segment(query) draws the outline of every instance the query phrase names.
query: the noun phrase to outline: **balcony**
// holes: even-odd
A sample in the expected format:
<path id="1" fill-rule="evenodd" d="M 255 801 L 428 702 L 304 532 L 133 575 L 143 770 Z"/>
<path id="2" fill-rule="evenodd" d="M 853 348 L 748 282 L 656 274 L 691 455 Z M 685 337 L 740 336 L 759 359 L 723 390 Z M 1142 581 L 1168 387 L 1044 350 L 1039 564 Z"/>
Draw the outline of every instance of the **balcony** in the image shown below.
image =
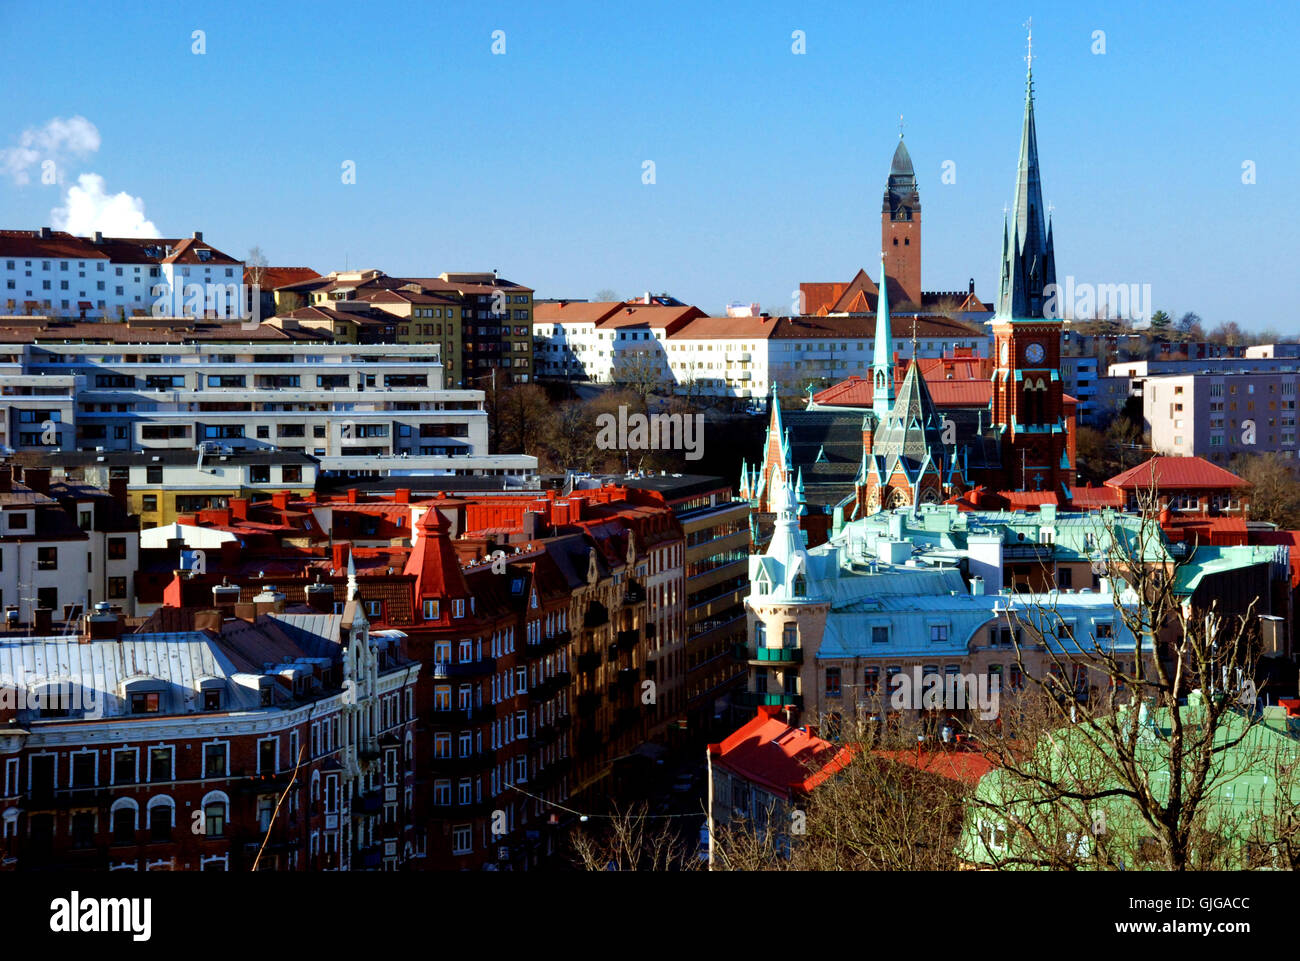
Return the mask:
<path id="1" fill-rule="evenodd" d="M 583 625 L 585 629 L 594 629 L 600 627 L 609 623 L 609 615 L 608 611 L 603 604 L 593 601 L 584 616 Z"/>
<path id="2" fill-rule="evenodd" d="M 602 662 L 603 658 L 601 654 L 597 652 L 579 654 L 577 658 L 577 668 L 580 673 L 590 673 L 596 670 Z"/>
<path id="3" fill-rule="evenodd" d="M 640 640 L 640 631 L 636 629 L 617 631 L 616 640 L 616 645 L 619 651 L 624 652 L 630 652 L 635 649 Z"/>
<path id="4" fill-rule="evenodd" d="M 431 715 L 431 722 L 434 727 L 441 728 L 469 723 L 480 723 L 496 719 L 497 709 L 495 705 L 484 704 L 478 707 L 464 708 L 449 708 L 443 709 L 435 708 Z"/>
<path id="5" fill-rule="evenodd" d="M 435 757 L 432 762 L 432 768 L 435 775 L 445 774 L 454 775 L 467 775 L 487 770 L 493 767 L 496 761 L 496 755 L 492 752 L 483 752 L 473 754 L 467 757 Z"/>
<path id="6" fill-rule="evenodd" d="M 644 589 L 637 581 L 629 581 L 626 586 L 623 598 L 624 604 L 631 605 L 643 603 L 646 599 L 646 594 Z"/>
<path id="7" fill-rule="evenodd" d="M 761 693 L 745 691 L 736 693 L 733 697 L 734 702 L 739 706 L 745 707 L 772 706 L 789 706 L 797 708 L 803 708 L 803 697 L 799 694 L 777 694 Z"/>
<path id="8" fill-rule="evenodd" d="M 738 644 L 735 651 L 737 658 L 756 666 L 765 666 L 773 664 L 782 664 L 791 665 L 803 663 L 803 648 L 779 648 L 759 647 L 753 650 L 746 644 Z"/>
<path id="9" fill-rule="evenodd" d="M 579 714 L 586 715 L 594 714 L 600 703 L 600 696 L 593 693 L 578 694 L 576 706 Z"/>
<path id="10" fill-rule="evenodd" d="M 495 669 L 495 660 L 491 658 L 485 658 L 473 661 L 457 663 L 443 662 L 434 662 L 431 672 L 434 679 L 460 678 L 491 675 Z"/>

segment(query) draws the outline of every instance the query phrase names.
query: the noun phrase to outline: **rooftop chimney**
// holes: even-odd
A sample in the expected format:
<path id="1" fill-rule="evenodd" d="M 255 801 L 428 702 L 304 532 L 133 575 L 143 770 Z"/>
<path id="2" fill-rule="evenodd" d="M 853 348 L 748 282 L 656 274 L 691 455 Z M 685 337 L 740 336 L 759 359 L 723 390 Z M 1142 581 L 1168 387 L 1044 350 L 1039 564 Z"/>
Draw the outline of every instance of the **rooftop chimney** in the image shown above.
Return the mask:
<path id="1" fill-rule="evenodd" d="M 5 465 L 0 467 L 0 492 L 8 492 L 12 491 L 12 476 L 13 472 L 11 466 Z"/>
<path id="2" fill-rule="evenodd" d="M 49 226 L 40 228 L 40 239 L 50 239 L 51 235 L 51 229 Z"/>
<path id="3" fill-rule="evenodd" d="M 225 582 L 212 588 L 213 605 L 226 616 L 233 617 L 235 607 L 240 597 L 240 587 Z"/>
<path id="4" fill-rule="evenodd" d="M 85 617 L 85 631 L 83 635 L 83 643 L 95 640 L 115 640 L 120 637 L 121 627 L 118 614 L 113 611 L 110 604 L 106 602 L 100 602 L 94 605 L 94 612 Z"/>
<path id="5" fill-rule="evenodd" d="M 255 615 L 274 613 L 279 614 L 284 613 L 285 595 L 273 586 L 267 585 L 253 600 Z"/>
<path id="6" fill-rule="evenodd" d="M 201 231 L 195 231 L 193 234 L 193 239 L 197 241 L 203 241 L 203 235 Z"/>
<path id="7" fill-rule="evenodd" d="M 36 493 L 49 495 L 51 470 L 47 467 L 26 467 L 23 473 L 23 480 L 27 487 Z"/>
<path id="8" fill-rule="evenodd" d="M 98 245 L 103 243 L 103 236 L 101 231 L 94 231 L 94 243 Z"/>
<path id="9" fill-rule="evenodd" d="M 408 504 L 410 501 L 411 490 L 406 488 L 399 488 L 394 491 L 393 502 L 397 504 Z"/>
<path id="10" fill-rule="evenodd" d="M 271 497 L 272 507 L 278 510 L 287 510 L 289 506 L 290 496 L 290 492 L 286 491 L 280 491 L 272 494 Z"/>
<path id="11" fill-rule="evenodd" d="M 334 610 L 334 588 L 332 584 L 317 582 L 308 585 L 305 589 L 305 596 L 307 605 L 319 613 L 331 614 Z"/>
<path id="12" fill-rule="evenodd" d="M 334 542 L 332 545 L 331 567 L 336 571 L 343 571 L 346 567 L 348 554 L 351 544 L 345 541 L 343 542 Z"/>
<path id="13" fill-rule="evenodd" d="M 984 596 L 984 582 L 981 576 L 970 577 L 970 590 L 972 596 Z"/>
<path id="14" fill-rule="evenodd" d="M 352 504 L 358 503 L 358 491 L 354 488 L 349 488 L 347 491 L 347 503 Z"/>
<path id="15" fill-rule="evenodd" d="M 249 503 L 248 499 L 244 498 L 232 498 L 227 502 L 233 519 L 247 520 Z"/>

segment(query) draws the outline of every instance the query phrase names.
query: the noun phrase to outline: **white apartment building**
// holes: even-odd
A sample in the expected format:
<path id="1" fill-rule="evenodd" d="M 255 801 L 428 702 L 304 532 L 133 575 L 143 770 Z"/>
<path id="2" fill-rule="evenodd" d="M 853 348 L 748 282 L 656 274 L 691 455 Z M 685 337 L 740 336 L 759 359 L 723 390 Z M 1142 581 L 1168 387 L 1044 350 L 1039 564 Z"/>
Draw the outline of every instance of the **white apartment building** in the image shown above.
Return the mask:
<path id="1" fill-rule="evenodd" d="M 282 331 L 264 324 L 249 332 L 234 324 L 202 324 L 176 318 L 172 323 L 83 323 L 47 320 L 0 327 L 0 443 L 13 450 L 165 450 L 274 449 L 301 452 L 318 460 L 322 471 L 351 470 L 358 457 L 380 462 L 371 473 L 405 472 L 462 476 L 498 474 L 530 476 L 536 473 L 536 458 L 523 455 L 490 455 L 482 390 L 445 390 L 438 344 L 336 344 L 312 334 Z"/>
<path id="2" fill-rule="evenodd" d="M 875 345 L 875 315 L 780 317 L 709 317 L 697 308 L 634 303 L 553 302 L 535 306 L 534 355 L 538 376 L 606 384 L 621 381 L 658 382 L 678 393 L 754 399 L 767 394 L 774 380 L 784 388 L 798 389 L 804 385 L 826 386 L 870 369 Z M 917 355 L 937 358 L 961 346 L 985 355 L 990 341 L 985 330 L 937 316 L 915 317 Z M 912 316 L 895 316 L 893 354 L 905 358 L 913 356 Z"/>
<path id="3" fill-rule="evenodd" d="M 121 318 L 154 312 L 155 302 L 178 305 L 178 309 L 163 309 L 161 313 L 232 317 L 239 314 L 244 301 L 242 290 L 244 264 L 206 243 L 200 231 L 185 239 L 106 238 L 98 232 L 92 237 L 79 237 L 46 227 L 38 230 L 0 230 L 0 311 L 10 314 Z M 193 309 L 197 302 L 185 296 L 187 284 L 203 288 L 203 310 Z"/>
<path id="4" fill-rule="evenodd" d="M 13 468 L 0 465 L 0 610 L 4 610 L 6 626 L 31 625 L 48 634 L 50 624 L 38 625 L 37 609 L 48 611 L 52 621 L 65 621 L 77 606 L 82 612 L 92 610 L 95 603 L 107 602 L 134 614 L 134 579 L 138 564 L 139 531 L 122 506 L 104 491 L 74 483 L 51 483 L 49 469 L 26 468 L 22 483 L 15 483 Z"/>

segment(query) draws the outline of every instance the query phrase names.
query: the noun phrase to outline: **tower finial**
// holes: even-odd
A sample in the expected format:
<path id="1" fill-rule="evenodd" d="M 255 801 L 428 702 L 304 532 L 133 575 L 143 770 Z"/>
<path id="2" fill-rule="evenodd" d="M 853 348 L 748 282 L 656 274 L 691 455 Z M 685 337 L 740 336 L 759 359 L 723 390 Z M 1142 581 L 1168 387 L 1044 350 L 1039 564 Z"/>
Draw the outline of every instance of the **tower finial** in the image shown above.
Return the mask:
<path id="1" fill-rule="evenodd" d="M 912 321 L 912 335 L 911 339 L 912 345 L 912 361 L 914 365 L 918 363 L 917 318 L 914 314 Z"/>
<path id="2" fill-rule="evenodd" d="M 903 138 L 903 129 L 904 125 L 903 120 L 903 116 L 904 115 L 900 114 L 899 121 L 899 139 L 902 140 Z"/>

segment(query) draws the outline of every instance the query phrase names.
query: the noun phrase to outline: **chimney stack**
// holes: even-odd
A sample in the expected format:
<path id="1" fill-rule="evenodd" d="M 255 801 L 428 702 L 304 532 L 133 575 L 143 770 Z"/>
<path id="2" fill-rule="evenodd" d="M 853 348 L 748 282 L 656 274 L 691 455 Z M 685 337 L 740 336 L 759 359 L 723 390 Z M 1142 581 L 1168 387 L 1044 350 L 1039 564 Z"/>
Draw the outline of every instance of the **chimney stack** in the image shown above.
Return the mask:
<path id="1" fill-rule="evenodd" d="M 253 599 L 254 613 L 258 615 L 274 613 L 283 614 L 285 605 L 285 595 L 277 590 L 273 585 L 268 585 Z"/>
<path id="2" fill-rule="evenodd" d="M 193 240 L 202 242 L 203 238 L 203 233 L 200 231 L 194 231 L 193 236 Z"/>
<path id="3" fill-rule="evenodd" d="M 50 487 L 51 469 L 47 467 L 26 467 L 23 473 L 23 480 L 26 486 L 34 492 L 45 495 L 49 494 Z"/>
<path id="4" fill-rule="evenodd" d="M 232 498 L 227 502 L 233 519 L 248 520 L 248 513 L 249 501 L 245 498 Z"/>
<path id="5" fill-rule="evenodd" d="M 103 236 L 101 231 L 94 231 L 94 243 L 97 245 L 102 244 L 103 240 Z"/>
<path id="6" fill-rule="evenodd" d="M 411 490 L 406 488 L 399 488 L 394 491 L 393 500 L 394 504 L 409 504 L 410 500 Z"/>
<path id="7" fill-rule="evenodd" d="M 324 583 L 318 581 L 308 585 L 305 589 L 305 596 L 307 605 L 319 613 L 330 614 L 334 613 L 334 588 L 332 584 Z"/>
<path id="8" fill-rule="evenodd" d="M 216 585 L 212 588 L 213 606 L 227 617 L 235 617 L 235 608 L 239 601 L 240 595 L 240 587 L 224 582 L 220 585 Z"/>
<path id="9" fill-rule="evenodd" d="M 12 466 L 4 465 L 0 467 L 0 492 L 12 492 L 12 483 L 13 471 Z"/>
<path id="10" fill-rule="evenodd" d="M 351 544 L 345 541 L 343 542 L 335 542 L 332 544 L 331 559 L 331 565 L 333 570 L 341 572 L 346 569 L 348 554 Z"/>
<path id="11" fill-rule="evenodd" d="M 277 510 L 286 510 L 289 508 L 290 496 L 290 492 L 285 491 L 274 492 L 271 496 L 272 507 Z"/>
<path id="12" fill-rule="evenodd" d="M 51 228 L 47 226 L 40 228 L 40 239 L 51 239 Z"/>
<path id="13" fill-rule="evenodd" d="M 111 605 L 106 602 L 95 603 L 94 612 L 85 617 L 85 629 L 82 640 L 83 644 L 95 640 L 117 640 L 121 635 L 121 624 L 118 614 L 112 610 Z"/>

